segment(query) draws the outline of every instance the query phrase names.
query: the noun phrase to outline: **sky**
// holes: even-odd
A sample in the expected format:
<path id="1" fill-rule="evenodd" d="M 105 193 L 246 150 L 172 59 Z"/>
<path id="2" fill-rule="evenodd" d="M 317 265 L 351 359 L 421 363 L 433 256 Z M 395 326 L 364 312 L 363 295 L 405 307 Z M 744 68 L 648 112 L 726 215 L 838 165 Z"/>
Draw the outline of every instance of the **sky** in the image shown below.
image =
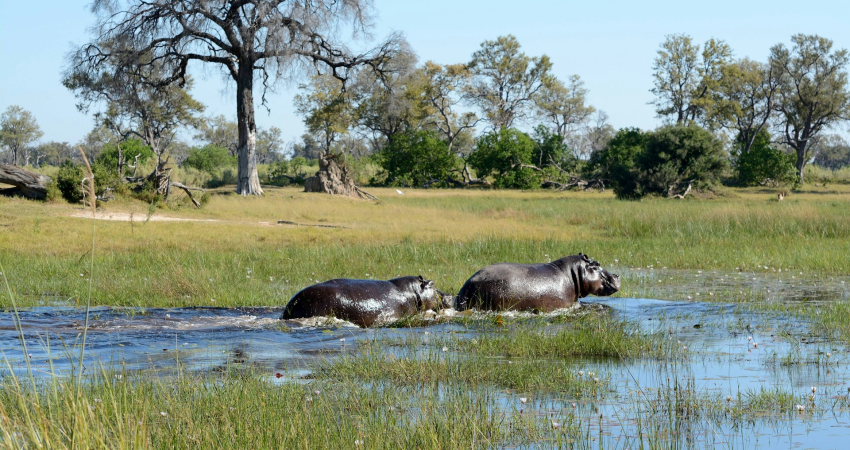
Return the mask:
<path id="1" fill-rule="evenodd" d="M 587 85 L 589 103 L 608 114 L 613 127 L 656 128 L 660 123 L 651 104 L 652 64 L 660 43 L 670 34 L 690 34 L 698 44 L 712 37 L 727 41 L 737 56 L 766 61 L 770 47 L 780 42 L 790 46 L 790 37 L 796 33 L 815 34 L 834 40 L 834 48 L 850 48 L 850 2 L 829 0 L 812 3 L 781 0 L 717 0 L 709 2 L 654 0 L 599 0 L 587 2 L 543 0 L 507 1 L 430 0 L 426 1 L 372 0 L 377 14 L 372 32 L 376 40 L 396 31 L 403 33 L 422 62 L 430 60 L 443 64 L 467 62 L 483 41 L 509 34 L 516 36 L 524 52 L 535 57 L 544 53 L 552 59 L 555 75 L 564 80 L 577 73 Z M 89 0 L 44 0 L 32 1 L 0 0 L 0 112 L 14 104 L 32 112 L 44 133 L 43 141 L 79 142 L 93 127 L 92 117 L 77 110 L 74 95 L 60 84 L 67 53 L 90 39 L 89 29 L 94 23 Z M 286 141 L 296 140 L 304 131 L 302 119 L 295 113 L 293 102 L 299 79 L 281 83 L 268 98 L 269 111 L 257 105 L 256 121 L 260 127 L 278 126 Z M 235 91 L 217 71 L 194 65 L 190 70 L 196 81 L 192 95 L 207 106 L 206 114 L 235 118 Z"/>

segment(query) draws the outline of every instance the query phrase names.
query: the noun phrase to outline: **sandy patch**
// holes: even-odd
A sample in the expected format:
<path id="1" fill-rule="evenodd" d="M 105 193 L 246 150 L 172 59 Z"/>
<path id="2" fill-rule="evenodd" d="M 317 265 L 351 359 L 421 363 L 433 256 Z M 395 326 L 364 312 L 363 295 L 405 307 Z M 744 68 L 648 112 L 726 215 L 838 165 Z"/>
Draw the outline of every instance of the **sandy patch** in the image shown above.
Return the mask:
<path id="1" fill-rule="evenodd" d="M 192 219 L 153 215 L 148 219 L 146 214 L 136 214 L 116 212 L 101 212 L 96 213 L 95 219 L 100 220 L 128 222 L 143 222 L 147 221 L 162 222 L 219 222 L 218 220 L 212 219 Z M 92 214 L 86 211 L 72 213 L 70 217 L 92 219 Z"/>

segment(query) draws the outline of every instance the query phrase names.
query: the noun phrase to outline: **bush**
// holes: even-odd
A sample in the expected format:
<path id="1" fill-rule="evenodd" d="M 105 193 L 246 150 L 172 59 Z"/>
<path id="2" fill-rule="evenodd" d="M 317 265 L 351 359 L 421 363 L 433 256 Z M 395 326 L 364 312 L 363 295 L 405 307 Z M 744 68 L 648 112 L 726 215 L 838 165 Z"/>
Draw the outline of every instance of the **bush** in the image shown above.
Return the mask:
<path id="1" fill-rule="evenodd" d="M 642 185 L 642 190 L 647 194 L 667 196 L 682 183 L 693 182 L 695 187 L 706 188 L 717 182 L 729 163 L 723 148 L 723 143 L 708 131 L 696 125 L 688 126 L 669 126 L 658 129 L 649 136 L 646 149 L 638 158 L 640 168 L 638 183 Z"/>
<path id="2" fill-rule="evenodd" d="M 139 155 L 138 163 L 142 165 L 155 155 L 149 146 L 143 145 L 142 141 L 135 139 L 129 139 L 119 143 L 121 151 L 125 158 L 125 163 L 130 164 L 134 164 L 136 156 Z M 107 169 L 117 173 L 118 157 L 118 145 L 110 144 L 106 145 L 94 160 L 94 164 L 102 166 Z M 125 173 L 120 175 L 124 176 L 129 169 L 125 168 Z"/>
<path id="3" fill-rule="evenodd" d="M 426 131 L 410 131 L 394 135 L 387 145 L 378 154 L 378 163 L 387 174 L 387 183 L 395 185 L 420 186 L 433 179 L 445 180 L 456 165 L 456 157 L 449 152 L 447 143 L 437 137 L 434 133 Z"/>
<path id="4" fill-rule="evenodd" d="M 73 203 L 77 203 L 81 201 L 83 197 L 81 187 L 81 183 L 84 177 L 85 170 L 83 166 L 74 164 L 70 161 L 65 161 L 56 176 L 55 184 L 62 196 L 69 202 Z M 111 171 L 106 167 L 101 164 L 94 164 L 92 168 L 95 181 L 95 191 L 98 196 L 102 195 L 105 189 L 116 184 L 117 180 L 115 173 Z"/>
<path id="5" fill-rule="evenodd" d="M 645 149 L 649 134 L 635 128 L 625 128 L 618 131 L 603 149 L 592 154 L 585 168 L 585 177 L 590 178 L 600 178 L 604 179 L 620 199 L 634 199 L 642 196 L 635 176 L 638 157 Z"/>
<path id="6" fill-rule="evenodd" d="M 541 169 L 545 169 L 551 167 L 553 162 L 560 168 L 568 172 L 573 171 L 578 167 L 579 161 L 577 157 L 572 153 L 561 136 L 553 132 L 544 125 L 540 125 L 535 129 L 534 138 L 535 148 L 532 163 Z"/>
<path id="7" fill-rule="evenodd" d="M 677 189 L 690 182 L 697 188 L 707 188 L 717 181 L 727 165 L 722 142 L 709 132 L 696 125 L 662 127 L 651 133 L 644 133 L 636 129 L 621 129 L 604 149 L 592 155 L 588 170 L 608 181 L 619 199 L 638 199 L 646 195 L 670 196 Z"/>
<path id="8" fill-rule="evenodd" d="M 495 176 L 495 186 L 501 188 L 516 188 L 525 189 L 539 186 L 541 182 L 541 173 L 530 168 L 520 168 L 517 163 L 532 164 L 535 151 L 535 142 L 526 134 L 511 128 L 502 128 L 502 129 L 480 136 L 477 141 L 476 148 L 467 158 L 469 164 L 481 178 Z"/>
<path id="9" fill-rule="evenodd" d="M 231 156 L 228 149 L 218 146 L 210 144 L 200 148 L 196 147 L 191 148 L 186 159 L 182 165 L 194 168 L 211 176 L 215 176 L 219 169 L 229 166 L 235 165 L 237 160 L 235 156 Z"/>
<path id="10" fill-rule="evenodd" d="M 769 133 L 762 129 L 756 136 L 750 150 L 746 153 L 739 152 L 734 161 L 738 182 L 743 185 L 765 185 L 772 184 L 776 185 L 794 182 L 797 176 L 795 168 L 796 156 L 791 154 L 787 154 L 770 146 L 771 141 Z"/>

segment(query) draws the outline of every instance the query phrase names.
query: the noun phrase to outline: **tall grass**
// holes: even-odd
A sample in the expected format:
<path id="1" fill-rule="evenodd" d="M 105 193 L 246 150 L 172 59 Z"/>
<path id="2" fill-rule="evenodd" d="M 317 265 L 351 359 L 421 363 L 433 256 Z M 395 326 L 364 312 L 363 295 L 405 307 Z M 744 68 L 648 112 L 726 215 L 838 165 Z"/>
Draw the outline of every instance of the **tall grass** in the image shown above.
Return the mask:
<path id="1" fill-rule="evenodd" d="M 276 384 L 257 374 L 230 371 L 222 375 L 186 374 L 177 379 L 127 373 L 102 372 L 95 378 L 87 380 L 79 395 L 73 384 L 63 385 L 56 391 L 41 389 L 35 394 L 8 384 L 0 392 L 0 448 L 341 448 L 358 449 L 409 448 L 432 449 L 459 448 L 481 449 L 499 447 L 507 443 L 524 444 L 557 438 L 548 416 L 529 417 L 511 408 L 502 407 L 497 396 L 485 389 L 425 383 L 414 387 L 374 382 L 366 386 L 352 379 L 314 380 L 308 384 L 289 382 Z M 579 430 L 566 421 L 556 432 L 579 434 Z"/>
<path id="2" fill-rule="evenodd" d="M 737 190 L 717 200 L 620 202 L 607 194 L 579 193 L 408 190 L 402 197 L 392 189 L 373 189 L 382 200 L 378 203 L 305 193 L 289 188 L 268 190 L 267 197 L 246 199 L 221 192 L 203 210 L 155 211 L 154 217 L 165 215 L 198 220 L 202 222 L 144 222 L 148 205 L 127 201 L 107 205 L 107 212 L 134 212 L 134 222 L 99 222 L 93 271 L 104 275 L 92 281 L 93 305 L 161 306 L 217 305 L 229 306 L 281 304 L 304 286 L 335 277 L 386 278 L 417 273 L 435 280 L 441 291 L 456 292 L 472 272 L 497 261 L 540 262 L 579 252 L 587 253 L 611 269 L 651 265 L 688 269 L 745 270 L 759 266 L 783 267 L 825 274 L 846 274 L 845 260 L 850 240 L 850 211 L 847 194 L 798 194 L 779 204 L 761 190 Z M 87 291 L 89 229 L 85 220 L 69 217 L 77 207 L 44 204 L 14 199 L 0 199 L 0 259 L 15 282 L 22 306 L 62 300 L 78 303 Z M 337 225 L 348 228 L 322 228 L 277 225 L 277 219 L 306 224 Z M 629 295 L 629 280 L 624 280 L 623 294 Z"/>

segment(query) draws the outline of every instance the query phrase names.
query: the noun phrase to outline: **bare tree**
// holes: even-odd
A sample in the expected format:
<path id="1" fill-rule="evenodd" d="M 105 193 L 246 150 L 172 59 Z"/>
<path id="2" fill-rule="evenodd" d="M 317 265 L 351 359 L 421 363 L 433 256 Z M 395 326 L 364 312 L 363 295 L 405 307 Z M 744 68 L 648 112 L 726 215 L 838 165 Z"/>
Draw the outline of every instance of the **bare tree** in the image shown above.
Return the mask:
<path id="1" fill-rule="evenodd" d="M 776 108 L 780 115 L 779 124 L 782 134 L 782 142 L 795 150 L 797 157 L 796 167 L 799 180 L 803 183 L 803 170 L 808 158 L 808 144 L 827 128 L 846 118 L 850 112 L 850 92 L 848 88 L 848 75 L 845 69 L 850 59 L 850 55 L 845 48 L 832 52 L 833 41 L 814 35 L 797 34 L 791 37 L 794 45 L 791 51 L 781 43 L 771 48 L 770 63 L 779 78 L 779 86 Z"/>
<path id="2" fill-rule="evenodd" d="M 12 155 L 11 163 L 16 166 L 18 162 L 18 155 L 24 152 L 24 165 L 29 164 L 31 144 L 41 138 L 43 134 L 34 117 L 30 112 L 16 105 L 13 105 L 8 107 L 4 113 L 0 116 L 0 144 L 6 147 Z"/>
<path id="3" fill-rule="evenodd" d="M 340 42 L 343 29 L 350 25 L 356 38 L 363 35 L 371 22 L 371 2 L 362 0 L 95 0 L 91 9 L 98 17 L 93 41 L 76 51 L 73 58 L 84 70 L 97 71 L 109 60 L 117 57 L 125 69 L 142 74 L 145 64 L 160 63 L 169 75 L 158 84 L 185 83 L 189 63 L 195 61 L 217 65 L 235 82 L 239 139 L 237 193 L 243 195 L 262 195 L 257 171 L 256 128 L 254 116 L 254 83 L 260 78 L 263 85 L 263 102 L 268 89 L 293 68 L 313 67 L 317 71 L 325 70 L 344 81 L 351 69 L 364 65 L 379 69 L 388 56 L 395 51 L 400 38 L 396 35 L 370 51 L 354 54 Z M 120 46 L 104 45 L 117 42 Z"/>

